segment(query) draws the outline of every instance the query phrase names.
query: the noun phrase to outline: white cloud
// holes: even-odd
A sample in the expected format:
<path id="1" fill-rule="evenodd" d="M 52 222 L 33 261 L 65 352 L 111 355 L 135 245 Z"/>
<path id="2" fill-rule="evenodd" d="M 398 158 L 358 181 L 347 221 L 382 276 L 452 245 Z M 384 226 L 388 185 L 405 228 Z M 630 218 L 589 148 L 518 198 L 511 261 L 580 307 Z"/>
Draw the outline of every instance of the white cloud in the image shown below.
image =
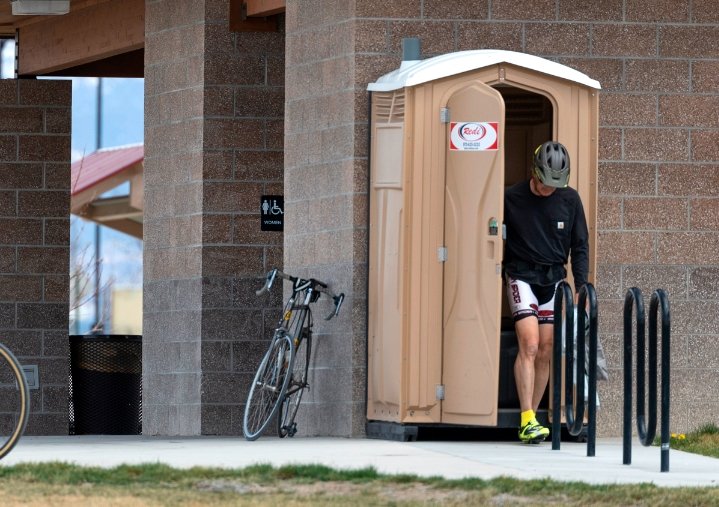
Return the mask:
<path id="1" fill-rule="evenodd" d="M 86 150 L 82 150 L 75 148 L 74 147 L 71 151 L 71 162 L 75 162 L 80 159 L 84 158 L 84 156 L 89 154 L 90 153 Z"/>
<path id="2" fill-rule="evenodd" d="M 82 89 L 89 89 L 95 91 L 98 85 L 98 77 L 77 77 L 73 79 L 73 86 Z"/>

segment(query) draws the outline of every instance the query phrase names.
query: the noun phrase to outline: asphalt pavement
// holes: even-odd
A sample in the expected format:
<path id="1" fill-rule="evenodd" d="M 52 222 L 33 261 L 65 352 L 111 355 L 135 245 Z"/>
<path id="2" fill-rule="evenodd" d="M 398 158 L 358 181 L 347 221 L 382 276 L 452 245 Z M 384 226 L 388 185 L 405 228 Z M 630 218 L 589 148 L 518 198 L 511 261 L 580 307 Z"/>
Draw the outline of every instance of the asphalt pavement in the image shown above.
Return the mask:
<path id="1" fill-rule="evenodd" d="M 595 457 L 586 457 L 587 444 L 562 442 L 560 450 L 552 450 L 550 441 L 535 446 L 512 441 L 426 441 L 404 442 L 370 439 L 296 437 L 283 439 L 271 437 L 249 442 L 240 437 L 190 437 L 100 436 L 65 436 L 23 437 L 14 450 L 0 461 L 0 466 L 24 463 L 51 462 L 66 462 L 86 466 L 112 467 L 123 464 L 163 463 L 177 468 L 206 467 L 240 468 L 255 464 L 270 464 L 276 466 L 292 464 L 320 464 L 339 469 L 353 469 L 373 467 L 379 472 L 389 474 L 412 474 L 424 477 L 439 476 L 450 479 L 471 477 L 487 479 L 503 476 L 525 479 L 549 478 L 560 481 L 578 481 L 596 484 L 650 483 L 666 487 L 689 486 L 719 486 L 719 460 L 676 450 L 670 450 L 670 472 L 660 472 L 660 448 L 655 446 L 645 447 L 634 440 L 632 448 L 632 465 L 622 465 L 622 443 L 620 438 L 597 439 Z"/>

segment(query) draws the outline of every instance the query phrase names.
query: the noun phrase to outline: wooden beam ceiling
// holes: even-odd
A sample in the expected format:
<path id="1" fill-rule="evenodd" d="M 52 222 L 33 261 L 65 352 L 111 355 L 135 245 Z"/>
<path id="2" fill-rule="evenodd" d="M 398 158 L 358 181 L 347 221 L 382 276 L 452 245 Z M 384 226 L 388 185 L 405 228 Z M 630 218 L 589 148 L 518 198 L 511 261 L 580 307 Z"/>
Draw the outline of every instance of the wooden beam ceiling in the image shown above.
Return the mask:
<path id="1" fill-rule="evenodd" d="M 286 6 L 286 0 L 230 0 L 230 7 L 229 26 L 231 31 L 277 31 L 279 26 L 277 15 L 285 12 Z"/>
<path id="2" fill-rule="evenodd" d="M 45 75 L 115 77 L 144 77 L 144 17 L 146 0 L 72 0 L 70 13 L 60 16 L 12 16 L 9 0 L 0 0 L 0 36 L 18 36 L 18 76 L 27 77 Z M 230 0 L 230 18 L 229 27 L 231 31 L 277 31 L 280 26 L 278 15 L 286 11 L 286 0 Z"/>
<path id="3" fill-rule="evenodd" d="M 286 6 L 286 0 L 245 0 L 247 5 L 246 8 L 246 14 L 248 17 L 265 16 L 273 15 L 285 12 Z"/>
<path id="4" fill-rule="evenodd" d="M 101 60 L 132 52 L 141 56 L 144 46 L 145 0 L 125 0 L 118 2 L 97 0 L 93 3 L 88 3 L 82 8 L 61 16 L 48 16 L 34 17 L 18 27 L 18 76 L 31 76 L 52 74 L 59 75 L 74 75 L 63 71 L 74 68 L 80 68 Z"/>
<path id="5" fill-rule="evenodd" d="M 68 67 L 52 72 L 43 73 L 46 76 L 96 77 L 123 78 L 144 78 L 144 48 L 76 66 Z"/>

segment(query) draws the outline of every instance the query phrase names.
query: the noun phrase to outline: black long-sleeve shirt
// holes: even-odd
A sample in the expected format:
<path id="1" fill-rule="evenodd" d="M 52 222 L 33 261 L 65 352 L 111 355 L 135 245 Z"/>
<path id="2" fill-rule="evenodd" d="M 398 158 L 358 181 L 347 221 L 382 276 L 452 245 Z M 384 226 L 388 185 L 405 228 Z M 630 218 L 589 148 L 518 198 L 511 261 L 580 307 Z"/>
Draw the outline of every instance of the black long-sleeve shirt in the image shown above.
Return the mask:
<path id="1" fill-rule="evenodd" d="M 565 266 L 571 253 L 574 281 L 577 292 L 587 281 L 589 261 L 588 230 L 582 203 L 577 191 L 569 187 L 556 189 L 552 194 L 546 197 L 535 195 L 530 188 L 530 180 L 513 185 L 505 191 L 504 208 L 504 222 L 506 226 L 506 236 L 504 260 L 504 270 L 509 275 L 532 284 L 547 285 L 553 284 L 562 279 L 566 274 Z"/>

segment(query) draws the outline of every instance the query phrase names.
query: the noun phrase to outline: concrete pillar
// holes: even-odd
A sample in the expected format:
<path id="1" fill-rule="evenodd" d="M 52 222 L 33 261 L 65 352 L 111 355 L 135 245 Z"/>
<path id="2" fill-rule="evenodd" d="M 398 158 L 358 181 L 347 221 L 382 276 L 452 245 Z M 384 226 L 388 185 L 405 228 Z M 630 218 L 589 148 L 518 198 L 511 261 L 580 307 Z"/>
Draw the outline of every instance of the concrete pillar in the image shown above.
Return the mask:
<path id="1" fill-rule="evenodd" d="M 241 419 L 247 386 L 266 344 L 272 322 L 264 317 L 264 308 L 278 300 L 257 300 L 253 293 L 266 269 L 282 262 L 282 233 L 259 232 L 260 195 L 282 193 L 282 148 L 284 81 L 284 33 L 234 33 L 229 31 L 229 0 L 163 0 L 146 3 L 145 84 L 145 183 L 143 370 L 143 433 L 160 435 L 241 434 Z"/>
<path id="2" fill-rule="evenodd" d="M 339 318 L 325 323 L 320 317 L 315 320 L 315 331 L 320 335 L 314 344 L 314 357 L 310 396 L 303 400 L 298 427 L 300 434 L 354 436 L 364 434 L 366 374 L 367 141 L 367 92 L 356 78 L 357 62 L 355 39 L 354 2 L 337 2 L 329 0 L 288 0 L 286 10 L 287 43 L 286 48 L 285 181 L 286 226 L 285 235 L 285 269 L 294 274 L 316 277 L 328 283 L 336 292 L 345 292 L 347 298 Z M 330 301 L 318 303 L 319 315 L 329 311 Z"/>

